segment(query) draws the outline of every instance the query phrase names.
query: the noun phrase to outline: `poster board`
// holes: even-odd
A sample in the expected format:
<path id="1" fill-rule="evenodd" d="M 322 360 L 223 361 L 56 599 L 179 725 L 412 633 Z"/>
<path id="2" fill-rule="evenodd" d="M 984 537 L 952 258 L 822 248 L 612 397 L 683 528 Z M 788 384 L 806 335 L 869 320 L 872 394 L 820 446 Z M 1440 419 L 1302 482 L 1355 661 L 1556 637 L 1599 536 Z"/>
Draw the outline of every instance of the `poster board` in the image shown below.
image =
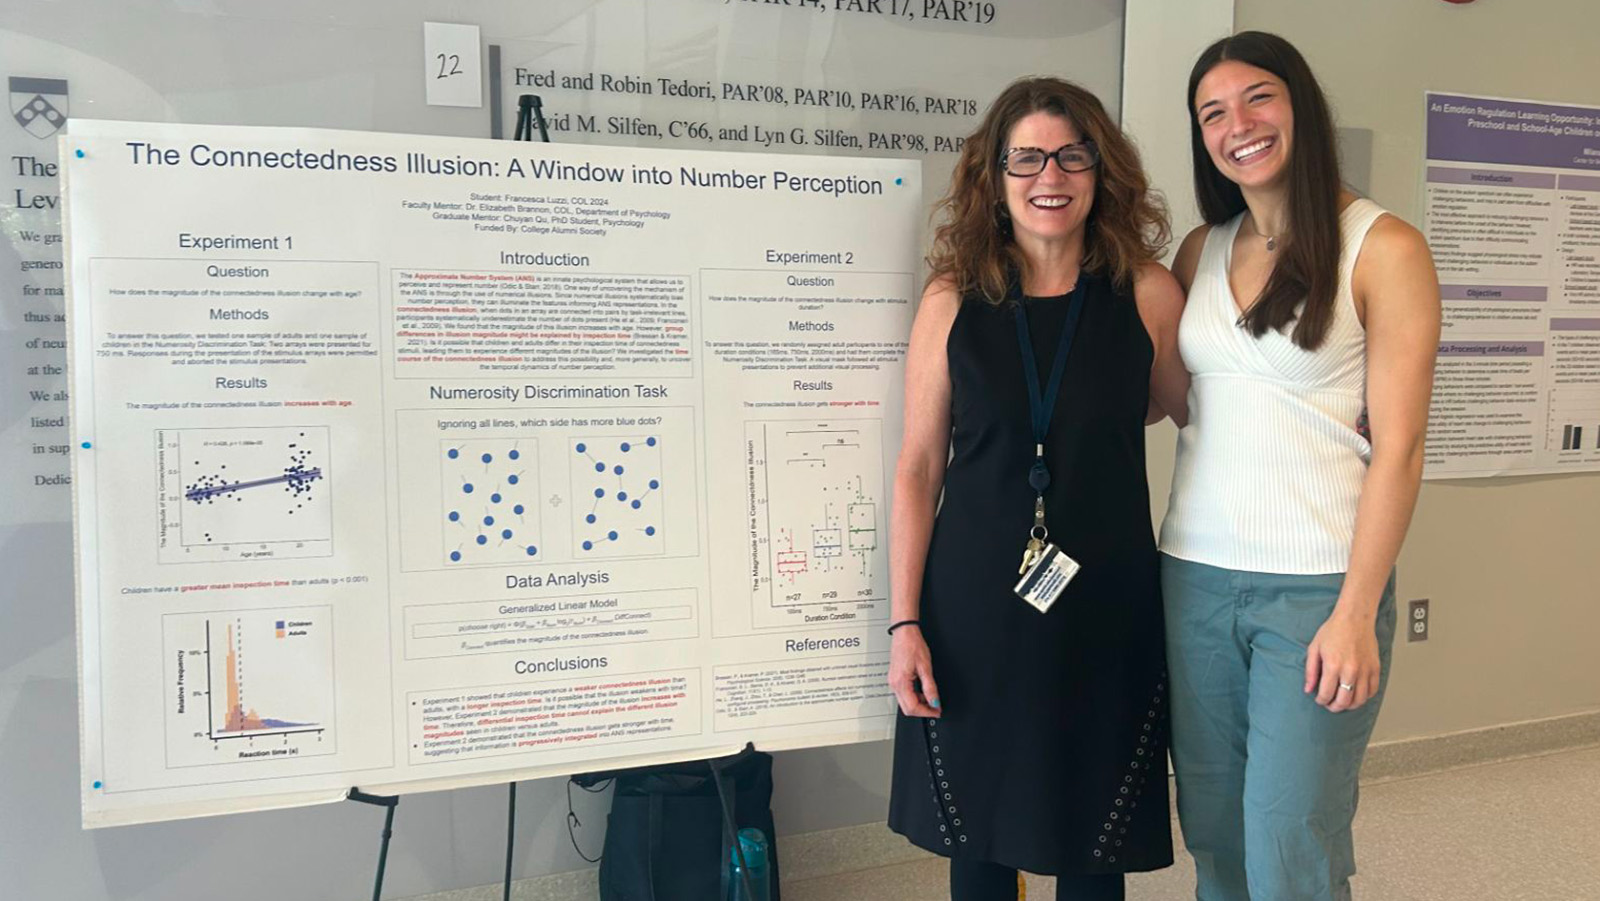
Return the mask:
<path id="1" fill-rule="evenodd" d="M 752 741 L 771 750 L 887 738 L 894 717 L 886 673 L 888 491 L 899 440 L 903 360 L 916 295 L 922 166 L 906 161 L 533 144 L 375 133 L 79 121 L 62 141 L 67 235 L 85 824 L 104 825 L 339 799 L 352 784 L 373 792 L 432 789 L 723 754 Z"/>
<path id="2" fill-rule="evenodd" d="M 1440 478 L 1600 471 L 1600 108 L 1429 92 L 1426 98 L 1425 216 L 1427 234 L 1441 282 L 1444 315 L 1426 449 L 1426 476 Z"/>

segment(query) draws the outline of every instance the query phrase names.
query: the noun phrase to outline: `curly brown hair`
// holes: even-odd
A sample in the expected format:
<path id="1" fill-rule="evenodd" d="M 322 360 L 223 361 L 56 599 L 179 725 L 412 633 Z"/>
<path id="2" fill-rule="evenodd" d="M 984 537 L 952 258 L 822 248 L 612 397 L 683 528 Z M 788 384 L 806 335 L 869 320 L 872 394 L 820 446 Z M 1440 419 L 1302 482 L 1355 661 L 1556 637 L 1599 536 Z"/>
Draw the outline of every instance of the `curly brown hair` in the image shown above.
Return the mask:
<path id="1" fill-rule="evenodd" d="M 1004 206 L 1004 174 L 999 163 L 1010 132 L 1019 120 L 1035 112 L 1047 112 L 1070 121 L 1084 139 L 1095 141 L 1100 153 L 1093 205 L 1088 219 L 1082 270 L 1107 275 L 1118 287 L 1129 288 L 1141 264 L 1161 258 L 1171 235 L 1164 198 L 1150 187 L 1136 148 L 1091 92 L 1059 78 L 1040 77 L 1017 80 L 1005 89 L 990 106 L 978 128 L 966 140 L 952 176 L 950 189 L 935 207 L 933 215 L 938 222 L 928 259 L 930 282 L 947 277 L 962 296 L 977 294 L 993 304 L 1003 302 L 1011 286 L 1026 275 L 1027 262 L 1014 242 Z"/>

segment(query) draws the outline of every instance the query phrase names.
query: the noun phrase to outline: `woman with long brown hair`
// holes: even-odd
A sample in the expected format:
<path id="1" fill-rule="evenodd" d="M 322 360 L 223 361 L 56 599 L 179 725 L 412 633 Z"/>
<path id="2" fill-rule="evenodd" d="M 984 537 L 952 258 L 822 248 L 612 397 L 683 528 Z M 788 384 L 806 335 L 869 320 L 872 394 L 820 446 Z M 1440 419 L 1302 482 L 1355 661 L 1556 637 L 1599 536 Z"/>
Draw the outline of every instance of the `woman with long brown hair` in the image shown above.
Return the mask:
<path id="1" fill-rule="evenodd" d="M 1173 267 L 1188 296 L 1180 330 L 1181 353 L 1194 378 L 1161 545 L 1172 692 L 1173 749 L 1183 836 L 1197 863 L 1200 901 L 1331 901 L 1349 899 L 1358 772 L 1384 690 L 1395 623 L 1393 567 L 1418 497 L 1433 363 L 1440 331 L 1440 295 L 1428 248 L 1417 230 L 1342 188 L 1332 118 L 1321 90 L 1300 53 L 1276 35 L 1248 31 L 1214 43 L 1196 62 L 1189 84 L 1196 191 L 1206 223 L 1185 239 Z"/>
<path id="2" fill-rule="evenodd" d="M 889 680 L 900 705 L 889 824 L 917 845 L 950 858 L 953 901 L 1016 899 L 1018 870 L 1058 876 L 1058 899 L 1121 899 L 1124 873 L 1168 866 L 1172 861 L 1165 772 L 1167 694 L 1156 551 L 1149 517 L 1143 427 L 1166 414 L 1182 423 L 1187 379 L 1175 349 L 1181 290 L 1157 259 L 1168 235 L 1164 209 L 1150 190 L 1136 151 L 1092 94 L 1061 79 L 1037 78 L 1013 83 L 992 105 L 958 161 L 929 260 L 931 276 L 913 327 L 907 370 L 905 437 L 896 476 L 891 539 L 893 634 Z"/>

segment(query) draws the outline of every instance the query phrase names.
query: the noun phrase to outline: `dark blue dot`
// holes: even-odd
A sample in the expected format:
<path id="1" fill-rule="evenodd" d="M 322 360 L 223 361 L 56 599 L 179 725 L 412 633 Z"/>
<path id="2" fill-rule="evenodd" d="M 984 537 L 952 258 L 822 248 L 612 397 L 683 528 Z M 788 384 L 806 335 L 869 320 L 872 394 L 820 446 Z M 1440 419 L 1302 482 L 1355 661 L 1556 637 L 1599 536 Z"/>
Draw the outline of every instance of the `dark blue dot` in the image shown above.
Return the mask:
<path id="1" fill-rule="evenodd" d="M 508 476 L 508 482 L 513 485 L 518 484 L 519 480 L 519 475 L 513 474 Z"/>
<path id="2" fill-rule="evenodd" d="M 586 517 L 586 521 L 590 524 L 596 523 L 597 518 L 595 514 L 591 513 Z"/>
<path id="3" fill-rule="evenodd" d="M 483 463 L 487 464 L 492 462 L 492 454 L 484 453 L 481 458 Z"/>
<path id="4" fill-rule="evenodd" d="M 624 491 L 618 493 L 617 497 L 619 501 L 623 502 L 627 501 L 627 493 Z"/>
<path id="5" fill-rule="evenodd" d="M 525 509 L 523 505 L 519 504 L 515 505 L 513 509 L 515 514 L 519 515 L 523 514 Z"/>
<path id="6" fill-rule="evenodd" d="M 897 177 L 895 180 L 895 184 L 898 186 L 903 184 L 903 179 Z"/>
<path id="7" fill-rule="evenodd" d="M 649 486 L 652 490 L 660 488 L 660 484 L 658 480 L 652 480 L 649 482 Z"/>
<path id="8" fill-rule="evenodd" d="M 526 548 L 527 555 L 531 556 L 536 555 L 538 549 L 534 546 L 530 545 Z"/>
<path id="9" fill-rule="evenodd" d="M 609 531 L 608 534 L 608 539 L 615 542 L 618 538 L 618 533 L 615 531 Z"/>
<path id="10" fill-rule="evenodd" d="M 81 159 L 85 157 L 85 151 L 81 149 L 77 149 L 75 152 L 76 157 Z M 93 784 L 95 788 L 101 788 L 101 783 L 97 781 Z"/>
<path id="11" fill-rule="evenodd" d="M 621 451 L 625 453 L 630 452 L 631 448 L 630 444 L 626 442 L 623 442 L 620 447 Z"/>
<path id="12" fill-rule="evenodd" d="M 604 472 L 605 468 L 604 464 L 600 462 L 595 463 L 595 468 L 597 472 Z"/>
<path id="13" fill-rule="evenodd" d="M 651 526 L 645 529 L 645 533 L 650 536 L 654 535 L 656 531 L 655 527 Z"/>
<path id="14" fill-rule="evenodd" d="M 458 551 L 452 551 L 450 558 L 453 561 L 459 561 L 461 558 L 461 553 Z"/>
<path id="15" fill-rule="evenodd" d="M 495 493 L 491 495 L 491 501 L 494 503 L 498 503 L 502 501 L 502 497 L 499 493 Z"/>
<path id="16" fill-rule="evenodd" d="M 473 492 L 473 486 L 470 482 L 463 485 L 463 491 L 469 494 Z"/>
<path id="17" fill-rule="evenodd" d="M 502 538 L 509 540 L 513 535 L 513 531 L 510 529 L 505 529 L 502 533 Z"/>
<path id="18" fill-rule="evenodd" d="M 451 459 L 455 459 L 459 457 L 459 450 L 455 448 L 448 449 L 447 456 Z"/>
<path id="19" fill-rule="evenodd" d="M 603 498 L 605 495 L 605 490 L 602 488 L 596 488 L 593 495 L 597 498 Z"/>
<path id="20" fill-rule="evenodd" d="M 520 458 L 520 451 L 514 449 L 509 452 L 509 456 L 511 460 L 516 460 Z"/>
<path id="21" fill-rule="evenodd" d="M 647 439 L 647 445 L 653 447 L 657 445 L 657 440 L 654 436 Z"/>
<path id="22" fill-rule="evenodd" d="M 581 453 L 586 453 L 586 446 L 583 442 L 576 445 L 576 452 Z"/>
<path id="23" fill-rule="evenodd" d="M 85 441 L 80 445 L 84 449 L 90 449 L 92 445 L 90 441 Z"/>
<path id="24" fill-rule="evenodd" d="M 95 780 L 92 784 L 92 788 L 99 789 L 103 787 L 103 783 L 99 780 Z M 84 152 L 80 150 L 77 152 L 78 156 L 82 157 Z"/>
<path id="25" fill-rule="evenodd" d="M 613 470 L 614 474 L 621 476 L 624 472 L 624 467 L 618 465 Z"/>
<path id="26" fill-rule="evenodd" d="M 483 521 L 485 526 L 491 526 L 494 524 L 494 520 L 492 516 L 485 516 Z"/>
<path id="27" fill-rule="evenodd" d="M 582 546 L 585 551 L 592 550 L 593 548 L 593 543 L 587 540 L 583 542 Z"/>
<path id="28" fill-rule="evenodd" d="M 487 536 L 480 534 L 476 540 L 479 545 L 485 545 L 487 542 Z"/>
<path id="29" fill-rule="evenodd" d="M 449 520 L 453 522 L 456 522 L 460 520 L 460 516 L 459 512 L 455 511 L 451 511 L 448 516 Z"/>
<path id="30" fill-rule="evenodd" d="M 632 508 L 637 510 L 641 508 L 641 501 L 637 500 L 633 500 L 631 504 Z"/>

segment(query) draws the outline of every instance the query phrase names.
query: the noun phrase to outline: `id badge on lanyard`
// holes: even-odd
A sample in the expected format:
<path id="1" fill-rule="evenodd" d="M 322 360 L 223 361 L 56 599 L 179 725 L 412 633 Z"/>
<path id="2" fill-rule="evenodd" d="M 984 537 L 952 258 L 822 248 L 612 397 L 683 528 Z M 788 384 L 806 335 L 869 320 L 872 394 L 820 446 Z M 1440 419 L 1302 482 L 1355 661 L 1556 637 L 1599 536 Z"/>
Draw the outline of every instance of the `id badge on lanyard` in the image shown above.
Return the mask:
<path id="1" fill-rule="evenodd" d="M 1082 277 L 1071 294 L 1066 318 L 1053 362 L 1048 385 L 1041 389 L 1025 306 L 1019 297 L 1015 309 L 1016 328 L 1024 365 L 1036 454 L 1028 473 L 1028 480 L 1036 495 L 1034 523 L 1029 533 L 1019 570 L 1020 580 L 1014 588 L 1016 594 L 1041 613 L 1048 612 L 1082 567 L 1050 541 L 1045 519 L 1045 492 L 1052 478 L 1045 461 L 1045 442 L 1083 303 Z"/>

